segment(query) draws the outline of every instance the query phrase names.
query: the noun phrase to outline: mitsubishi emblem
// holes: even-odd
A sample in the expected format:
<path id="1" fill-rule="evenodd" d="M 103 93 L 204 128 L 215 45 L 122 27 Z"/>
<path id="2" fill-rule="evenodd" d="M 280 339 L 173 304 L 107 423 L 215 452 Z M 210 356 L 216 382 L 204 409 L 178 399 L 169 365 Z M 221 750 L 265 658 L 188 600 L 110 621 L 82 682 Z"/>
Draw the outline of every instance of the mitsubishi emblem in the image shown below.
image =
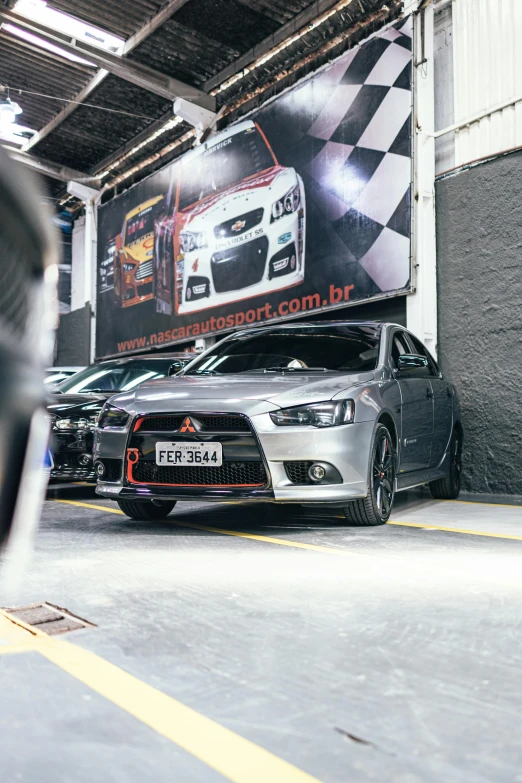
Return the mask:
<path id="1" fill-rule="evenodd" d="M 196 432 L 195 428 L 190 418 L 191 417 L 186 417 L 183 422 L 182 426 L 179 431 L 181 433 L 185 432 L 189 432 L 193 433 Z"/>

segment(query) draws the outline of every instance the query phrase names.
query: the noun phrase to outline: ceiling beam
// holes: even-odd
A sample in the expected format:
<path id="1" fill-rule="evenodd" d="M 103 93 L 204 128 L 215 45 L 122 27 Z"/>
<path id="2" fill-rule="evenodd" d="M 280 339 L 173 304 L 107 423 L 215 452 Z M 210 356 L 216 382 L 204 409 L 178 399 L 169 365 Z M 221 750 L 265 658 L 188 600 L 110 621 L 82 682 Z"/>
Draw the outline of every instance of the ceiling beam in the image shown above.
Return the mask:
<path id="1" fill-rule="evenodd" d="M 24 29 L 69 52 L 88 60 L 98 67 L 104 69 L 113 74 L 140 87 L 156 94 L 168 100 L 183 98 L 211 111 L 215 111 L 215 99 L 197 88 L 187 84 L 142 64 L 103 50 L 97 47 L 69 36 L 40 23 L 22 16 L 16 12 L 5 9 L 0 6 L 0 23 L 8 23 Z"/>
<path id="2" fill-rule="evenodd" d="M 135 48 L 160 27 L 189 0 L 170 0 L 158 13 L 147 22 L 132 36 L 126 42 L 123 47 L 122 56 L 126 55 Z"/>
<path id="3" fill-rule="evenodd" d="M 12 158 L 30 168 L 38 173 L 60 181 L 67 182 L 71 180 L 99 189 L 100 185 L 99 178 L 71 168 L 27 154 L 22 151 L 6 145 L 6 148 Z"/>
<path id="4" fill-rule="evenodd" d="M 100 69 L 84 88 L 73 98 L 74 102 L 68 104 L 48 123 L 29 140 L 23 147 L 23 151 L 28 151 L 35 146 L 57 128 L 78 108 L 78 104 L 83 103 L 89 96 L 104 80 L 108 73 L 107 69 Z M 189 0 L 170 0 L 152 19 L 147 22 L 132 36 L 125 43 L 122 52 L 123 58 L 140 44 L 185 4 Z"/>

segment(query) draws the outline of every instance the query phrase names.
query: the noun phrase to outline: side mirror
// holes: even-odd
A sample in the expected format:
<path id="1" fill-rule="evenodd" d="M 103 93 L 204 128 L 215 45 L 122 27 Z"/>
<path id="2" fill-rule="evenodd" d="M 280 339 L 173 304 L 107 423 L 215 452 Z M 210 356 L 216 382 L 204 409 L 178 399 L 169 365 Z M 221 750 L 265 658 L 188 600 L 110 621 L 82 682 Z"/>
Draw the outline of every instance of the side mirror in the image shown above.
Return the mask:
<path id="1" fill-rule="evenodd" d="M 171 364 L 168 370 L 168 376 L 170 377 L 178 374 L 182 368 L 183 365 L 179 362 L 173 362 L 175 363 Z"/>
<path id="2" fill-rule="evenodd" d="M 401 372 L 417 369 L 423 369 L 428 367 L 428 360 L 424 357 L 417 355 L 404 354 L 399 357 L 398 362 L 398 371 Z"/>

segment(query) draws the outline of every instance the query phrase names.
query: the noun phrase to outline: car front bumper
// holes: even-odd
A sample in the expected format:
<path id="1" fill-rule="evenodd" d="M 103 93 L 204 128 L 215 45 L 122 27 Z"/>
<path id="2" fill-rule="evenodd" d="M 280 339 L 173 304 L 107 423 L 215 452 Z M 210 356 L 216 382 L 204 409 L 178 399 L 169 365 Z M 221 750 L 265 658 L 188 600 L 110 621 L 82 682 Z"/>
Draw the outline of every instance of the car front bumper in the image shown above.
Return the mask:
<path id="1" fill-rule="evenodd" d="M 98 481 L 97 494 L 107 497 L 222 501 L 243 500 L 313 504 L 317 503 L 332 504 L 340 503 L 367 496 L 368 466 L 374 426 L 374 422 L 365 422 L 324 429 L 306 427 L 279 427 L 273 424 L 268 414 L 262 414 L 250 418 L 268 477 L 267 486 L 255 487 L 141 485 L 131 484 L 125 479 L 115 482 Z M 285 463 L 308 463 L 321 462 L 332 466 L 339 478 L 337 483 L 293 483 L 289 477 Z M 122 459 L 127 449 L 127 433 L 101 432 L 97 434 L 95 459 Z"/>
<path id="2" fill-rule="evenodd" d="M 79 432 L 67 432 L 53 433 L 51 444 L 51 449 L 54 464 L 50 474 L 51 480 L 74 481 L 95 481 L 95 475 L 92 455 L 93 451 L 93 431 Z"/>

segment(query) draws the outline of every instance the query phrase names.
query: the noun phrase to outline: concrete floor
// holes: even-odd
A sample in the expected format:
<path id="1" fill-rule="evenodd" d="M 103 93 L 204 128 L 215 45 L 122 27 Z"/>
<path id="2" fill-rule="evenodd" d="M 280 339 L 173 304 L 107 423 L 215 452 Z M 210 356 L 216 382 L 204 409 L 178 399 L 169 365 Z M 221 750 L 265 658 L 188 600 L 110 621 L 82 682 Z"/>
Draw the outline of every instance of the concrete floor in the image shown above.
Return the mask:
<path id="1" fill-rule="evenodd" d="M 522 508 L 432 501 L 423 493 L 398 497 L 392 525 L 367 529 L 344 527 L 342 520 L 302 509 L 286 509 L 283 515 L 247 505 L 179 504 L 165 523 L 137 523 L 110 512 L 117 506 L 95 497 L 92 488 L 76 486 L 56 491 L 45 507 L 32 564 L 15 593 L 0 601 L 3 606 L 45 601 L 64 607 L 99 626 L 68 634 L 64 639 L 84 651 L 91 651 L 166 695 L 293 765 L 290 771 L 262 776 L 253 759 L 245 774 L 209 762 L 216 750 L 201 736 L 190 753 L 141 719 L 139 699 L 133 714 L 34 650 L 3 655 L 0 638 L 0 778 L 3 783 L 139 783 L 146 781 L 269 783 L 380 781 L 396 783 L 522 781 L 522 577 Z M 56 502 L 56 498 L 97 505 L 102 509 Z M 252 539 L 220 533 L 246 532 Z"/>

